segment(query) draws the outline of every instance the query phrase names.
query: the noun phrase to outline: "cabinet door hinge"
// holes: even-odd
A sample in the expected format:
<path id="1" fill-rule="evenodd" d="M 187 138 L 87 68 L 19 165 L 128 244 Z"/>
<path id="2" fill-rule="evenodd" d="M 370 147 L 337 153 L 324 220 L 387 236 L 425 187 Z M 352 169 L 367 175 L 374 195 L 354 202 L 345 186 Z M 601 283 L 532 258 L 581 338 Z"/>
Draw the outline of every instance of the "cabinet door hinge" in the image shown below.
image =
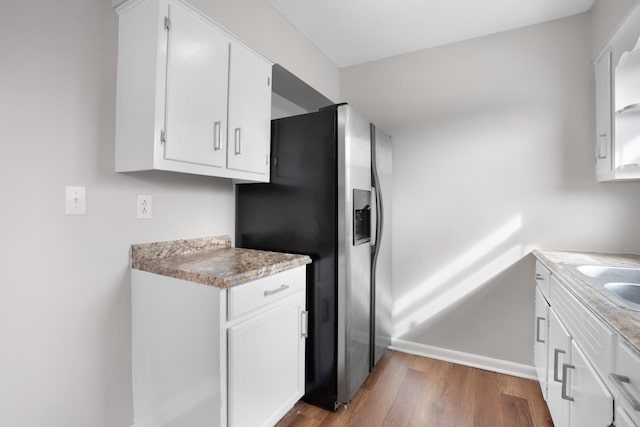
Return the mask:
<path id="1" fill-rule="evenodd" d="M 164 20 L 164 27 L 166 31 L 169 31 L 171 28 L 171 21 L 169 17 L 165 17 Z"/>
<path id="2" fill-rule="evenodd" d="M 269 88 L 271 81 L 271 77 L 268 77 L 267 81 L 267 85 Z"/>
<path id="3" fill-rule="evenodd" d="M 167 143 L 166 142 L 166 134 L 164 130 L 161 130 L 160 136 L 160 140 L 161 144 Z"/>

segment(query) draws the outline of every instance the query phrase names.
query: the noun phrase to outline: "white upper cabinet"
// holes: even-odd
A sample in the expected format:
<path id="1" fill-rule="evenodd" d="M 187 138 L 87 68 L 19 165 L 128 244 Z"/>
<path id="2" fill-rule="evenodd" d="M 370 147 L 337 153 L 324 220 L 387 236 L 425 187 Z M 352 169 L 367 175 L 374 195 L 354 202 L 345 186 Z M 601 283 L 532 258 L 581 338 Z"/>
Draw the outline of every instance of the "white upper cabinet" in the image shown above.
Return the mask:
<path id="1" fill-rule="evenodd" d="M 640 5 L 628 16 L 605 47 L 594 63 L 596 84 L 596 174 L 598 181 L 640 180 Z"/>
<path id="2" fill-rule="evenodd" d="M 182 0 L 131 0 L 117 7 L 119 18 L 118 80 L 116 114 L 116 171 L 123 172 L 157 169 L 262 182 L 269 182 L 271 63 L 239 41 L 204 15 Z"/>
<path id="3" fill-rule="evenodd" d="M 596 112 L 596 176 L 598 181 L 606 181 L 612 178 L 613 168 L 612 141 L 612 124 L 611 59 L 611 51 L 607 50 L 595 61 L 595 90 Z"/>
<path id="4" fill-rule="evenodd" d="M 636 41 L 635 46 L 629 50 L 622 53 L 615 69 L 615 119 L 616 149 L 615 157 L 616 167 L 625 176 L 629 174 L 635 178 L 640 178 L 640 36 Z"/>
<path id="5" fill-rule="evenodd" d="M 208 23 L 181 7 L 170 4 L 168 13 L 170 29 L 168 33 L 165 128 L 164 126 L 165 159 L 221 167 L 225 167 L 226 155 L 226 144 L 222 144 L 222 136 L 226 134 L 228 71 L 227 60 L 229 53 L 229 42 L 226 36 Z"/>
<path id="6" fill-rule="evenodd" d="M 229 144 L 228 167 L 235 170 L 268 173 L 270 145 L 271 66 L 240 45 L 232 43 L 230 56 L 229 109 Z"/>

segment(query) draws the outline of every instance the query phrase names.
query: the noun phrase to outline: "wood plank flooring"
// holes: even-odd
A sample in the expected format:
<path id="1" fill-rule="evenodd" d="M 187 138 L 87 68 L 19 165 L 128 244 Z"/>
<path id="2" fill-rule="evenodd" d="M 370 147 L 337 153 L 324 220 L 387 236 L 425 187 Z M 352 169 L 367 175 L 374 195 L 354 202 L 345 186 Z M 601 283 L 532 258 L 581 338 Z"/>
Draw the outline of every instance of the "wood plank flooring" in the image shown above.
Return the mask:
<path id="1" fill-rule="evenodd" d="M 554 426 L 537 382 L 525 379 L 389 350 L 384 356 L 360 389 L 347 409 L 336 412 L 327 411 L 300 401 L 278 422 L 277 427 L 355 426 L 370 427 L 378 426 L 473 427 L 535 427 Z"/>

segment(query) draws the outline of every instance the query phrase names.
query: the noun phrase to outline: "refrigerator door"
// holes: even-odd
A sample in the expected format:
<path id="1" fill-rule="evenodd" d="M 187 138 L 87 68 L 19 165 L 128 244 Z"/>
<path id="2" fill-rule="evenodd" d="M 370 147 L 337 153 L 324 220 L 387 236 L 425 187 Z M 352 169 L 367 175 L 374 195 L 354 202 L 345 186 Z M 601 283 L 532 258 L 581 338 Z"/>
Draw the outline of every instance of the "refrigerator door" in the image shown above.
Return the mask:
<path id="1" fill-rule="evenodd" d="M 375 240 L 372 239 L 372 297 L 371 304 L 374 315 L 372 319 L 371 334 L 372 338 L 371 369 L 375 366 L 391 343 L 391 307 L 392 303 L 391 286 L 391 278 L 392 268 L 391 264 L 392 172 L 392 157 L 391 138 L 371 124 L 372 173 L 376 204 L 376 216 Z"/>
<path id="2" fill-rule="evenodd" d="M 338 168 L 338 266 L 338 380 L 337 403 L 349 403 L 369 373 L 370 359 L 370 302 L 371 298 L 370 275 L 370 246 L 367 240 L 354 239 L 354 194 L 359 195 L 358 204 L 362 202 L 361 196 L 371 190 L 371 148 L 369 122 L 352 111 L 348 105 L 340 105 L 337 112 L 338 118 Z M 356 211 L 362 211 L 365 207 L 358 205 Z"/>
<path id="3" fill-rule="evenodd" d="M 323 111 L 272 121 L 272 135 L 271 182 L 267 184 L 244 184 L 236 186 L 236 246 L 241 247 L 305 254 L 312 257 L 314 263 L 307 265 L 307 301 L 309 336 L 306 342 L 306 380 L 304 400 L 314 405 L 333 410 L 335 406 L 337 385 L 337 344 L 336 340 L 337 320 L 337 255 L 338 241 L 336 188 L 337 184 L 337 122 L 335 109 L 328 109 Z"/>

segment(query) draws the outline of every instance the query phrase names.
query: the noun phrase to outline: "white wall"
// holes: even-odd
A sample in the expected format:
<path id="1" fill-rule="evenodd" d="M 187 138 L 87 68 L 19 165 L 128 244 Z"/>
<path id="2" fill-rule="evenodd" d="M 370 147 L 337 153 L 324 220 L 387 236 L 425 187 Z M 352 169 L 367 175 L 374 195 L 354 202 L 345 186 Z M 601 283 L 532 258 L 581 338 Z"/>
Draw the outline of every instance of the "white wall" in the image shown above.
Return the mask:
<path id="1" fill-rule="evenodd" d="M 128 253 L 131 243 L 234 233 L 234 197 L 230 180 L 157 172 L 114 174 L 114 154 L 117 17 L 107 0 L 69 0 L 59 1 L 13 0 L 3 2 L 0 25 L 0 196 L 0 426 L 48 427 L 127 426 L 132 424 L 130 304 Z M 248 19 L 251 36 L 266 45 L 277 39 L 265 54 L 296 70 L 302 79 L 316 82 L 329 97 L 338 94 L 337 70 L 304 39 L 291 30 L 283 30 L 282 19 L 261 0 L 246 2 L 223 0 L 212 2 L 198 1 L 214 15 L 218 8 L 229 15 L 251 17 L 254 9 L 263 12 L 259 21 Z M 84 185 L 87 189 L 87 216 L 64 216 L 64 185 Z M 138 193 L 153 195 L 153 220 L 135 220 L 135 200 Z"/>
<path id="2" fill-rule="evenodd" d="M 639 4 L 638 0 L 596 0 L 591 11 L 591 53 L 594 58 L 616 30 L 622 19 L 628 15 L 632 9 Z"/>
<path id="3" fill-rule="evenodd" d="M 272 120 L 291 116 L 296 115 L 308 113 L 308 111 L 298 105 L 275 93 L 272 93 L 272 99 L 271 116 Z"/>
<path id="4" fill-rule="evenodd" d="M 583 15 L 343 69 L 341 73 L 341 96 L 391 133 L 394 142 L 393 271 L 394 323 L 397 337 L 414 342 L 530 365 L 533 336 L 533 259 L 522 257 L 531 247 L 640 252 L 640 221 L 640 183 L 597 184 L 594 175 L 594 86 L 591 65 L 590 14 Z"/>

